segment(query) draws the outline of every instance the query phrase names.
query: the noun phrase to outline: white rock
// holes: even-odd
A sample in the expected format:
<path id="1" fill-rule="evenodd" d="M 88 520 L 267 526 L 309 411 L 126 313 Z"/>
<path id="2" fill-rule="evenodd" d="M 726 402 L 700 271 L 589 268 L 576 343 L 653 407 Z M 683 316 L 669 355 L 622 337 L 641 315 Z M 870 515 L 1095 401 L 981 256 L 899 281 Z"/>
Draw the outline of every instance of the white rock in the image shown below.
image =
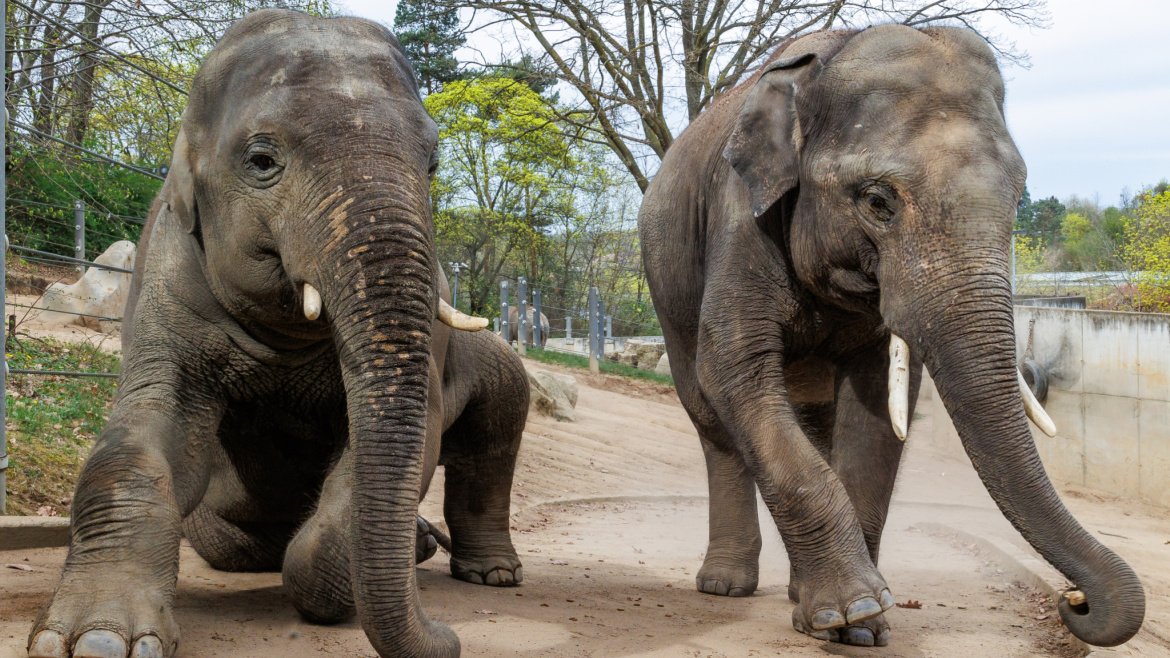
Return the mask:
<path id="1" fill-rule="evenodd" d="M 73 314 L 78 313 L 109 318 L 121 318 L 125 309 L 131 282 L 132 274 L 90 267 L 76 283 L 68 285 L 60 283 L 53 284 L 45 291 L 41 305 L 55 312 L 46 312 L 40 317 L 41 321 L 81 325 L 108 333 L 116 332 L 121 323 Z M 135 243 L 128 241 L 118 241 L 93 261 L 100 264 L 129 269 L 133 269 L 136 252 Z"/>
<path id="2" fill-rule="evenodd" d="M 655 368 L 655 372 L 660 375 L 672 376 L 669 360 L 669 357 L 667 353 L 663 353 L 659 360 L 657 365 Z"/>
<path id="3" fill-rule="evenodd" d="M 542 370 L 526 369 L 530 386 L 530 409 L 559 420 L 576 421 L 575 407 L 578 395 L 578 386 L 574 377 Z"/>

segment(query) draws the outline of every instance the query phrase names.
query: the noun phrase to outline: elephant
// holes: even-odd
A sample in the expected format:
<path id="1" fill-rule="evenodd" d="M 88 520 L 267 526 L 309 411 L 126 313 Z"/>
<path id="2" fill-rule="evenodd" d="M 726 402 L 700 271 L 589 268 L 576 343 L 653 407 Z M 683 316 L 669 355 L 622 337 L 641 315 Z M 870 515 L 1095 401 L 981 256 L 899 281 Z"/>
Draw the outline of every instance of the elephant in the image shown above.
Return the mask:
<path id="1" fill-rule="evenodd" d="M 977 34 L 961 28 L 882 25 L 860 30 L 820 31 L 783 43 L 758 71 L 703 111 L 670 147 L 640 206 L 639 227 L 645 268 L 680 399 L 697 429 L 705 456 L 710 497 L 708 549 L 695 581 L 701 593 L 748 596 L 757 588 L 761 539 L 756 507 L 757 488 L 780 533 L 792 566 L 789 588 L 794 629 L 820 639 L 858 645 L 885 645 L 890 631 L 882 613 L 895 603 L 877 564 L 881 537 L 924 366 L 928 370 L 977 473 L 1003 514 L 1035 549 L 1075 585 L 1057 604 L 1066 627 L 1089 644 L 1115 646 L 1136 634 L 1144 618 L 1145 592 L 1131 567 L 1082 528 L 1063 505 L 1039 459 L 1027 417 L 1052 434 L 1056 429 L 1029 391 L 1019 387 L 1009 272 L 1009 241 L 1027 170 L 1003 118 L 1004 85 L 993 52 Z"/>
<path id="2" fill-rule="evenodd" d="M 518 321 L 519 317 L 518 307 L 512 306 L 509 310 L 509 330 L 510 334 L 509 338 L 510 342 L 515 342 L 519 333 Z M 534 328 L 533 324 L 534 310 L 534 306 L 528 306 L 526 316 L 526 327 L 527 345 L 534 345 Z M 542 312 L 540 315 L 541 324 L 540 337 L 540 346 L 545 346 L 548 340 L 550 324 L 547 316 Z"/>
<path id="3" fill-rule="evenodd" d="M 175 655 L 179 635 L 173 613 L 181 535 L 210 566 L 227 571 L 280 571 L 293 606 L 310 622 L 332 623 L 355 615 L 379 656 L 454 657 L 461 649 L 453 630 L 426 617 L 417 592 L 415 562 L 432 554 L 440 534 L 416 515 L 437 465 L 444 465 L 444 516 L 450 532 L 451 574 L 471 583 L 505 587 L 522 582 L 523 570 L 509 535 L 510 484 L 528 407 L 529 386 L 519 358 L 479 319 L 455 311 L 435 253 L 429 185 L 437 163 L 438 129 L 423 109 L 412 67 L 391 32 L 374 22 L 351 18 L 318 18 L 279 8 L 251 13 L 228 29 L 195 75 L 168 172 L 145 229 L 127 310 L 123 363 L 113 410 L 79 476 L 72 509 L 70 546 L 59 584 L 29 633 L 29 657 L 155 658 Z"/>

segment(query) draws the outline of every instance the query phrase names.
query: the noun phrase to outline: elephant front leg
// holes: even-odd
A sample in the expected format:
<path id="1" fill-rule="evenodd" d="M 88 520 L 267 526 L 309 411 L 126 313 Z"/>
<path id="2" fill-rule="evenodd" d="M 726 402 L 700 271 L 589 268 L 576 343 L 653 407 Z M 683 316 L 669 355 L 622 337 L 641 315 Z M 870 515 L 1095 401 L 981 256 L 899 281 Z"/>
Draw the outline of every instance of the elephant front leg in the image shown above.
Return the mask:
<path id="1" fill-rule="evenodd" d="M 758 586 L 759 558 L 762 544 L 757 513 L 755 480 L 741 457 L 721 431 L 704 428 L 700 433 L 707 469 L 709 488 L 709 543 L 703 564 L 696 577 L 697 590 L 704 593 L 735 597 L 750 596 Z"/>
<path id="2" fill-rule="evenodd" d="M 206 487 L 208 466 L 200 441 L 213 434 L 214 415 L 205 405 L 203 418 L 172 418 L 153 405 L 149 408 L 118 407 L 80 474 L 74 499 L 71 544 L 61 580 L 52 598 L 34 624 L 29 637 L 29 658 L 160 658 L 174 655 L 179 633 L 172 612 L 177 576 L 181 517 L 195 505 Z"/>
<path id="3" fill-rule="evenodd" d="M 845 487 L 801 428 L 795 412 L 784 391 L 780 364 L 768 364 L 766 355 L 755 362 L 761 368 L 751 380 L 713 370 L 699 373 L 706 393 L 739 448 L 778 527 L 799 578 L 795 597 L 799 602 L 793 612 L 793 625 L 797 630 L 825 640 L 831 639 L 830 631 L 876 617 L 895 604 L 885 582 L 869 557 L 864 535 Z M 720 365 L 730 362 L 726 359 L 708 361 Z"/>
<path id="4" fill-rule="evenodd" d="M 838 363 L 837 399 L 835 421 L 833 425 L 830 464 L 845 488 L 856 512 L 872 562 L 877 565 L 881 539 L 904 445 L 894 433 L 888 409 L 888 358 L 884 343 L 846 356 Z M 883 614 L 869 620 L 831 632 L 830 639 L 841 643 L 862 646 L 886 646 L 891 631 Z M 921 378 L 921 365 L 912 363 L 908 412 L 912 416 Z M 790 592 L 797 588 L 790 584 Z"/>

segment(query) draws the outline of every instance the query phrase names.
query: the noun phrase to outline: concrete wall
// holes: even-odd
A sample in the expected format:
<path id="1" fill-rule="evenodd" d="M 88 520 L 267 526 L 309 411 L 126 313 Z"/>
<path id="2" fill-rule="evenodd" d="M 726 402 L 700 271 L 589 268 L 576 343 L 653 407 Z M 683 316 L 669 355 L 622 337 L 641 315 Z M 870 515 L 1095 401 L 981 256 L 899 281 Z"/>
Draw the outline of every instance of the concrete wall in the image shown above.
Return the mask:
<path id="1" fill-rule="evenodd" d="M 1058 428 L 1058 436 L 1048 437 L 1033 426 L 1033 434 L 1042 459 L 1052 479 L 1170 506 L 1170 315 L 1079 310 L 1016 306 L 1015 311 L 1017 357 L 1037 362 L 1049 375 L 1049 393 L 1044 406 Z M 934 425 L 933 440 L 948 453 L 963 454 L 955 431 L 932 385 L 926 385 L 919 404 L 932 406 Z"/>

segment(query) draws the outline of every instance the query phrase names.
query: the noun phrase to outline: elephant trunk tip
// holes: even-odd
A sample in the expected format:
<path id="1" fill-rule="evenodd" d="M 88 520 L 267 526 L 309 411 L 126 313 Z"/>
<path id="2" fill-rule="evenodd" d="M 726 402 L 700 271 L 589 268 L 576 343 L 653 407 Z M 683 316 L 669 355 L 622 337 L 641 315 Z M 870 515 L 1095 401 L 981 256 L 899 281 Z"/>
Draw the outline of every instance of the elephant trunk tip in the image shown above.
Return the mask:
<path id="1" fill-rule="evenodd" d="M 1117 646 L 1131 639 L 1141 628 L 1145 614 L 1145 595 L 1140 581 L 1131 568 L 1115 555 L 1108 554 L 1108 562 L 1112 563 L 1102 572 L 1062 593 L 1057 602 L 1057 608 L 1066 627 L 1079 639 L 1091 645 L 1105 647 Z"/>

